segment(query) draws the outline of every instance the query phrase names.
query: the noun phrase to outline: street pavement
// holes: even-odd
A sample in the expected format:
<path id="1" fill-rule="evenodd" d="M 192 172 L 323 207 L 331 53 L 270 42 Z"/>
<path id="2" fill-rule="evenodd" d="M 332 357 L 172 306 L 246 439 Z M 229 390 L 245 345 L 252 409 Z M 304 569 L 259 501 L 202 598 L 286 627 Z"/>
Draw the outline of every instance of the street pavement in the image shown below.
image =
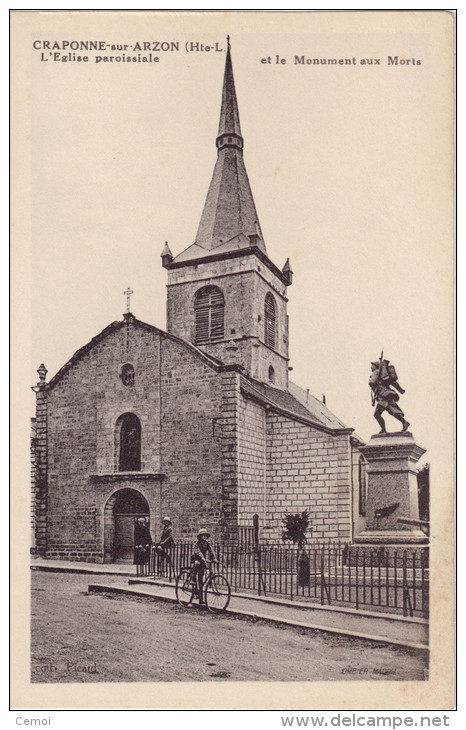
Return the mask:
<path id="1" fill-rule="evenodd" d="M 249 616 L 225 615 L 215 616 L 204 610 L 182 608 L 174 602 L 110 591 L 122 587 L 122 575 L 99 575 L 99 583 L 109 590 L 101 593 L 89 593 L 89 574 L 32 571 L 31 678 L 32 682 L 237 681 L 307 681 L 328 680 L 401 681 L 425 679 L 428 659 L 427 652 L 290 625 L 285 626 Z"/>

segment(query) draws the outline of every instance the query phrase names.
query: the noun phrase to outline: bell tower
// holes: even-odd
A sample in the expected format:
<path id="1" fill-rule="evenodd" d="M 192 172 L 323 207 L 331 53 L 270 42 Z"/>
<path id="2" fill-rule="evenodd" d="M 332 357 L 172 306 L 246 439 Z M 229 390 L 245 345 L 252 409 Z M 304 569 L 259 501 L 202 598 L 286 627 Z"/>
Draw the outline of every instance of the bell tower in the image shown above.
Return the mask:
<path id="1" fill-rule="evenodd" d="M 174 258 L 167 243 L 162 251 L 162 265 L 168 270 L 167 331 L 191 342 L 224 363 L 240 365 L 255 379 L 284 390 L 288 388 L 288 326 L 286 290 L 293 280 L 289 259 L 281 271 L 268 257 L 243 157 L 244 141 L 241 130 L 234 80 L 230 44 L 228 40 L 218 133 L 216 139 L 217 159 L 194 243 Z"/>

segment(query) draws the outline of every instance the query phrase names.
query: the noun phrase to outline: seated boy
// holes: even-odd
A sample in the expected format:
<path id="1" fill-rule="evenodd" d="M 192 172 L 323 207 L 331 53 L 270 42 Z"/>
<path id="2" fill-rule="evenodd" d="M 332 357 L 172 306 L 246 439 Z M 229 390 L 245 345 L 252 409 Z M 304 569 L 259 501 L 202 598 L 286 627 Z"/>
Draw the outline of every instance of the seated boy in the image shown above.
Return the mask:
<path id="1" fill-rule="evenodd" d="M 156 551 L 161 559 L 161 562 L 170 562 L 170 557 L 168 552 L 167 554 L 167 550 L 171 549 L 175 546 L 175 542 L 173 538 L 173 532 L 171 520 L 169 517 L 164 517 L 162 522 L 163 528 L 160 540 L 155 546 Z"/>

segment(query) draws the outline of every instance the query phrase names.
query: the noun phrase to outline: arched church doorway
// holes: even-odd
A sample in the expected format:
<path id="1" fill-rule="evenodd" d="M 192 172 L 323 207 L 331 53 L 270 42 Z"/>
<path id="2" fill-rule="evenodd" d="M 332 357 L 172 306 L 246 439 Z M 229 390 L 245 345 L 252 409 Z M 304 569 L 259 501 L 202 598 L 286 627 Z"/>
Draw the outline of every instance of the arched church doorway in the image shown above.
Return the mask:
<path id="1" fill-rule="evenodd" d="M 110 498 L 105 506 L 104 519 L 104 549 L 106 562 L 133 562 L 134 552 L 134 525 L 138 517 L 145 517 L 149 526 L 149 506 L 144 496 L 139 492 L 130 488 L 126 488 L 117 491 Z"/>

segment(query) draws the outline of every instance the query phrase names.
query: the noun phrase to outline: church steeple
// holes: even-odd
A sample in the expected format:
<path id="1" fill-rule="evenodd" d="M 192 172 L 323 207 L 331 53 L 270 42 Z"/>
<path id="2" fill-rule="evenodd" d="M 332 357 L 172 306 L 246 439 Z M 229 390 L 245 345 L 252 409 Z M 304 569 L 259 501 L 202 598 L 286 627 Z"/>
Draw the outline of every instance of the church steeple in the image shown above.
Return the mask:
<path id="1" fill-rule="evenodd" d="M 244 248 L 255 245 L 266 254 L 266 250 L 243 158 L 244 141 L 242 136 L 234 80 L 229 39 L 225 67 L 218 134 L 216 139 L 217 153 L 217 160 L 195 241 L 196 245 L 210 251 L 231 241 L 235 248 Z"/>
<path id="2" fill-rule="evenodd" d="M 162 253 L 162 264 L 168 271 L 167 306 L 167 332 L 192 343 L 222 363 L 239 366 L 252 377 L 275 388 L 286 390 L 288 386 L 288 326 L 286 290 L 293 280 L 289 260 L 281 271 L 268 257 L 243 159 L 243 143 L 233 72 L 230 45 L 228 40 L 225 63 L 219 126 L 216 140 L 217 158 L 195 242 L 173 258 L 167 244 Z"/>

